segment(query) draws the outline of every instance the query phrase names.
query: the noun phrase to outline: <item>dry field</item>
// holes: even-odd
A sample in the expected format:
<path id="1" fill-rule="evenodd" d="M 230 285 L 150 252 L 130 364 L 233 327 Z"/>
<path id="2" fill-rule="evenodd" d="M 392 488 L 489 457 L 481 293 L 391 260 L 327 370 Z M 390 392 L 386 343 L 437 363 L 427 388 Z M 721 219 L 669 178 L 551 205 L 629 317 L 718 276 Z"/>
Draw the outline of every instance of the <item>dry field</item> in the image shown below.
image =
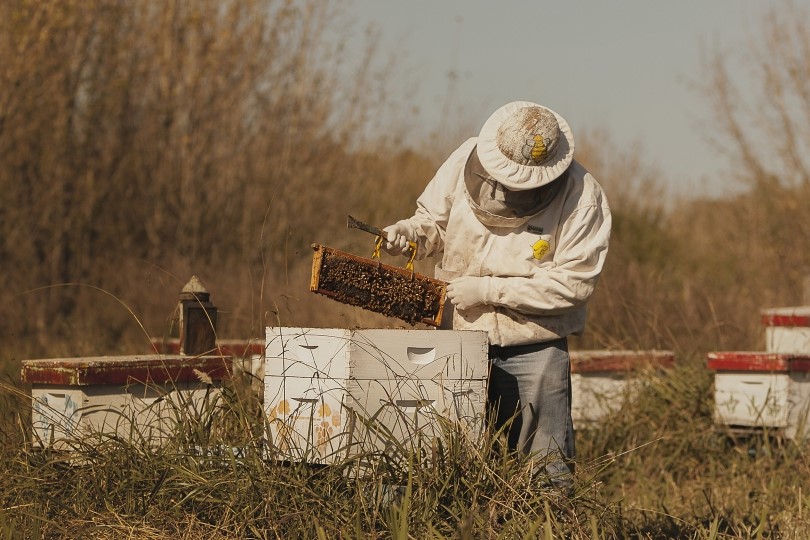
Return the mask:
<path id="1" fill-rule="evenodd" d="M 18 376 L 20 359 L 147 352 L 150 338 L 168 332 L 180 289 L 192 274 L 199 274 L 220 310 L 219 336 L 255 339 L 266 326 L 386 327 L 393 321 L 308 293 L 313 242 L 369 257 L 374 243 L 369 235 L 344 229 L 348 213 L 381 227 L 412 212 L 415 199 L 445 153 L 467 135 L 467 125 L 424 141 L 408 141 L 409 109 L 386 101 L 387 85 L 399 83 L 396 63 L 378 63 L 374 33 L 359 64 L 347 62 L 340 2 L 261 0 L 146 1 L 10 0 L 0 3 L 0 339 L 0 538 L 123 538 L 807 538 L 810 473 L 804 447 L 766 433 L 740 439 L 712 424 L 712 379 L 705 366 L 708 351 L 763 349 L 760 309 L 799 304 L 810 267 L 810 171 L 806 159 L 810 130 L 810 40 L 805 32 L 809 16 L 793 4 L 779 2 L 743 56 L 759 98 L 750 104 L 737 100 L 728 54 L 710 54 L 700 90 L 715 113 L 705 133 L 729 159 L 727 175 L 740 185 L 739 194 L 718 200 L 673 198 L 662 185 L 666 172 L 649 167 L 636 149 L 612 149 L 598 130 L 579 134 L 579 158 L 605 186 L 615 221 L 607 267 L 591 304 L 588 333 L 572 344 L 581 349 L 667 349 L 675 352 L 678 366 L 666 377 L 651 375 L 640 394 L 600 428 L 578 434 L 577 486 L 571 497 L 541 491 L 519 458 L 492 455 L 454 433 L 425 456 L 394 455 L 361 481 L 344 473 L 352 467 L 275 466 L 257 449 L 265 429 L 256 399 L 238 383 L 212 408 L 192 414 L 178 409 L 179 426 L 171 444 L 158 450 L 133 439 L 90 438 L 76 442 L 78 461 L 27 447 L 27 403 Z M 382 111 L 401 114 L 383 142 L 375 122 Z M 239 459 L 217 450 L 234 443 L 247 450 Z M 433 262 L 423 261 L 415 269 L 429 276 Z M 406 486 L 394 498 L 388 486 Z"/>

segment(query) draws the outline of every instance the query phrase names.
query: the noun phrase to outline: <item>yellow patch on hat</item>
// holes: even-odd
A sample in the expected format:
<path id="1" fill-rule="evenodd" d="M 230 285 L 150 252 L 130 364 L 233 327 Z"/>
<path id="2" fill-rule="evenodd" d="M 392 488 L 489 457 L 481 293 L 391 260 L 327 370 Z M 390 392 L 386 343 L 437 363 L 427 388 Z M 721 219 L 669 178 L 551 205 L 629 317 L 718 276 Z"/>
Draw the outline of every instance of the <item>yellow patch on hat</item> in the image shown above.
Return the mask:
<path id="1" fill-rule="evenodd" d="M 546 240 L 540 239 L 532 245 L 533 255 L 534 259 L 539 260 L 550 250 L 550 243 Z"/>
<path id="2" fill-rule="evenodd" d="M 544 158 L 547 154 L 547 147 L 543 138 L 542 135 L 536 134 L 533 138 L 533 144 L 531 152 L 531 159 L 534 161 L 539 161 Z"/>

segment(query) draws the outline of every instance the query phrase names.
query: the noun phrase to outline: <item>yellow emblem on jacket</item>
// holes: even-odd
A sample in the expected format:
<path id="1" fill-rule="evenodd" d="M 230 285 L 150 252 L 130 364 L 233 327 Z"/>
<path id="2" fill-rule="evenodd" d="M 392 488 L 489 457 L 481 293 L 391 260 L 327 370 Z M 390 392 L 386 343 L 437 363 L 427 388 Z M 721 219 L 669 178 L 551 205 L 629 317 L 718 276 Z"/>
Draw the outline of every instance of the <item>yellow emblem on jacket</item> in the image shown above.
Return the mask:
<path id="1" fill-rule="evenodd" d="M 540 260 L 550 249 L 550 243 L 546 240 L 540 239 L 532 245 L 533 255 L 534 259 Z"/>

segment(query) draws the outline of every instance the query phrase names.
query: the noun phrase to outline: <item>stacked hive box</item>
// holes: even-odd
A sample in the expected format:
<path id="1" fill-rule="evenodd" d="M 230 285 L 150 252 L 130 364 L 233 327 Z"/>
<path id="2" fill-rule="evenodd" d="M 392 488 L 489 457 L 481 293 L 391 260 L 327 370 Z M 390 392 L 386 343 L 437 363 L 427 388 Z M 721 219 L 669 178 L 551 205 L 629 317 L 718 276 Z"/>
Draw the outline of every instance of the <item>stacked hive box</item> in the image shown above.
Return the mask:
<path id="1" fill-rule="evenodd" d="M 230 358 L 218 356 L 190 357 L 178 355 L 139 355 L 125 356 L 26 360 L 22 362 L 21 381 L 32 386 L 32 421 L 35 443 L 69 449 L 71 442 L 91 433 L 102 433 L 119 436 L 129 440 L 135 437 L 158 443 L 170 433 L 181 409 L 189 413 L 199 410 L 212 387 L 216 387 L 230 376 Z"/>
<path id="2" fill-rule="evenodd" d="M 715 421 L 733 428 L 746 430 L 768 428 L 792 439 L 803 436 L 810 403 L 810 307 L 764 309 L 761 321 L 765 328 L 766 351 L 737 351 L 708 353 L 708 368 L 714 371 Z"/>
<path id="3" fill-rule="evenodd" d="M 601 421 L 607 416 L 616 412 L 637 389 L 641 374 L 648 370 L 671 368 L 674 363 L 674 354 L 670 351 L 597 351 L 571 351 L 572 414 L 575 430 L 591 427 Z"/>
<path id="4" fill-rule="evenodd" d="M 483 426 L 488 368 L 488 344 L 485 332 L 369 329 L 363 330 L 272 327 L 267 329 L 264 404 L 270 424 L 270 445 L 276 457 L 288 460 L 327 464 L 373 452 L 398 450 L 409 451 L 427 440 L 440 437 L 446 428 L 477 434 Z"/>
<path id="5" fill-rule="evenodd" d="M 776 353 L 787 353 L 810 354 L 810 305 L 801 307 L 777 308 L 764 310 L 762 314 L 762 323 L 765 327 L 766 351 Z"/>
<path id="6" fill-rule="evenodd" d="M 738 429 L 765 428 L 777 430 L 788 438 L 795 438 L 803 432 L 810 396 L 810 354 L 775 353 L 769 352 L 717 352 L 708 354 L 708 367 L 715 372 L 715 421 Z"/>

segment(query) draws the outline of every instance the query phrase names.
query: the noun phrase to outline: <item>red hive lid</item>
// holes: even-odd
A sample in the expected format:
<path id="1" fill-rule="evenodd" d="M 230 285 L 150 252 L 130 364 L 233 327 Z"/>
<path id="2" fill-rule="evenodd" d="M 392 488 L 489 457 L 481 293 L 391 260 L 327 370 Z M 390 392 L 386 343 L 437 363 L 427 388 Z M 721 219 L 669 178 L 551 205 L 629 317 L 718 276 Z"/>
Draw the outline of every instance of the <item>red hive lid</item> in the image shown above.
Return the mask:
<path id="1" fill-rule="evenodd" d="M 598 350 L 590 351 L 570 351 L 572 373 L 628 372 L 650 367 L 669 368 L 674 365 L 674 354 L 670 351 L 652 350 L 642 351 L 622 350 L 618 351 Z"/>
<path id="2" fill-rule="evenodd" d="M 766 372 L 803 372 L 810 371 L 810 354 L 776 353 L 741 351 L 729 351 L 725 352 L 713 352 L 708 354 L 707 366 L 710 370 L 719 371 Z"/>
<path id="3" fill-rule="evenodd" d="M 22 382 L 33 384 L 46 384 L 70 386 L 105 385 L 122 385 L 135 383 L 156 384 L 201 381 L 201 376 L 206 376 L 212 380 L 220 381 L 230 378 L 230 357 L 220 356 L 140 355 L 114 356 L 27 360 L 22 361 L 21 378 Z"/>
<path id="4" fill-rule="evenodd" d="M 778 308 L 763 310 L 761 320 L 764 327 L 810 327 L 810 306 L 801 306 L 799 307 Z"/>

